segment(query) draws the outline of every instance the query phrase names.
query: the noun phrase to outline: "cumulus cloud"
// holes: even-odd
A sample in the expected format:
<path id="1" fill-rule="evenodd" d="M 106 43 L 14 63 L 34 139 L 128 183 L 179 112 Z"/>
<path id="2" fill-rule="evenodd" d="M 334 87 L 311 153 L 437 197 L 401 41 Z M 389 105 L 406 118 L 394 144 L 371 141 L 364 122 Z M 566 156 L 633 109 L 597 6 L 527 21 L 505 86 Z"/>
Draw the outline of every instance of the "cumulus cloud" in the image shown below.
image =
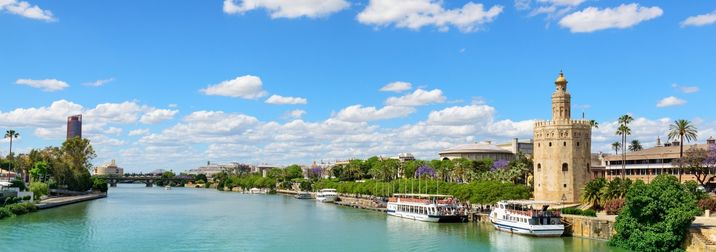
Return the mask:
<path id="1" fill-rule="evenodd" d="M 263 90 L 262 81 L 259 77 L 250 75 L 244 75 L 231 80 L 227 80 L 217 84 L 208 86 L 207 88 L 199 90 L 203 93 L 207 95 L 237 97 L 247 99 L 255 99 L 263 97 L 267 95 L 267 92 Z"/>
<path id="2" fill-rule="evenodd" d="M 282 105 L 290 105 L 303 104 L 307 104 L 308 102 L 306 98 L 296 97 L 286 97 L 278 95 L 271 95 L 266 101 L 265 99 L 265 103 L 269 104 Z"/>
<path id="3" fill-rule="evenodd" d="M 140 119 L 140 122 L 146 124 L 155 124 L 163 121 L 172 119 L 178 112 L 178 110 L 160 109 L 152 109 L 143 115 L 142 115 Z"/>
<path id="4" fill-rule="evenodd" d="M 393 25 L 399 28 L 406 28 L 414 30 L 418 30 L 425 26 L 435 26 L 441 31 L 448 31 L 450 26 L 456 27 L 463 32 L 472 32 L 477 30 L 486 24 L 493 22 L 503 10 L 503 6 L 495 5 L 488 9 L 482 4 L 471 2 L 466 3 L 462 8 L 450 9 L 444 9 L 442 1 L 434 0 L 370 0 L 368 6 L 358 14 L 357 18 L 359 22 L 367 25 L 384 26 L 388 26 Z"/>
<path id="5" fill-rule="evenodd" d="M 572 13 L 562 18 L 559 22 L 560 26 L 567 28 L 573 33 L 593 32 L 601 30 L 614 28 L 621 29 L 632 27 L 642 22 L 657 18 L 663 14 L 663 10 L 657 6 L 651 7 L 646 7 L 640 6 L 635 3 L 630 4 L 623 4 L 614 8 L 606 8 L 602 9 L 595 7 L 589 7 L 583 10 Z"/>
<path id="6" fill-rule="evenodd" d="M 137 136 L 146 135 L 150 133 L 149 129 L 133 129 L 135 130 L 131 130 L 128 132 L 128 136 Z"/>
<path id="7" fill-rule="evenodd" d="M 387 84 L 380 89 L 380 91 L 387 92 L 394 92 L 398 93 L 412 89 L 412 84 L 407 82 L 398 81 Z"/>
<path id="8" fill-rule="evenodd" d="M 28 79 L 18 79 L 15 84 L 29 86 L 35 88 L 40 89 L 46 92 L 52 92 L 62 90 L 70 86 L 66 82 L 54 79 L 44 79 L 40 80 Z"/>
<path id="9" fill-rule="evenodd" d="M 690 26 L 703 26 L 712 24 L 716 23 L 716 11 L 714 11 L 709 13 L 693 16 L 691 16 L 681 22 L 681 26 L 683 27 Z"/>
<path id="10" fill-rule="evenodd" d="M 314 18 L 324 17 L 348 8 L 351 5 L 346 0 L 242 0 L 238 3 L 234 0 L 224 0 L 223 7 L 223 11 L 228 14 L 242 14 L 249 11 L 262 8 L 268 11 L 272 18 L 297 18 L 301 17 Z"/>
<path id="11" fill-rule="evenodd" d="M 529 16 L 534 16 L 542 14 L 546 14 L 549 19 L 557 18 L 563 16 L 568 13 L 572 11 L 586 0 L 538 0 L 534 1 L 534 7 L 531 0 L 516 0 L 515 5 L 516 9 L 521 10 L 530 11 Z"/>
<path id="12" fill-rule="evenodd" d="M 685 86 L 674 83 L 673 85 L 672 83 L 672 87 L 680 91 L 680 92 L 688 94 L 693 93 L 699 92 L 699 90 L 700 90 L 698 86 Z"/>
<path id="13" fill-rule="evenodd" d="M 416 89 L 413 93 L 409 94 L 399 97 L 391 97 L 386 100 L 386 104 L 392 106 L 421 106 L 425 105 L 441 103 L 445 102 L 446 98 L 440 89 L 435 89 L 428 91 L 421 89 Z"/>
<path id="14" fill-rule="evenodd" d="M 0 0 L 0 11 L 6 11 L 6 12 L 22 16 L 26 18 L 45 21 L 48 22 L 52 22 L 57 20 L 51 11 L 42 9 L 37 5 L 33 5 L 25 1 L 9 0 Z"/>
<path id="15" fill-rule="evenodd" d="M 5 128 L 24 127 L 40 127 L 45 128 L 56 127 L 64 124 L 67 116 L 75 114 L 80 114 L 83 110 L 83 106 L 66 100 L 59 100 L 52 103 L 50 106 L 34 108 L 19 108 L 6 112 L 0 112 L 0 125 Z"/>
<path id="16" fill-rule="evenodd" d="M 298 119 L 300 119 L 304 114 L 305 116 L 306 112 L 305 110 L 295 109 L 297 110 L 292 110 L 288 112 L 287 113 L 286 115 L 291 118 Z"/>
<path id="17" fill-rule="evenodd" d="M 336 114 L 334 118 L 344 121 L 353 122 L 366 122 L 370 121 L 392 119 L 405 117 L 415 112 L 415 109 L 411 107 L 397 106 L 386 106 L 380 109 L 373 107 L 364 107 L 361 105 L 353 105 L 343 109 Z"/>
<path id="18" fill-rule="evenodd" d="M 110 78 L 108 79 L 103 79 L 90 82 L 83 83 L 84 86 L 95 87 L 100 87 L 115 80 L 115 78 Z"/>
<path id="19" fill-rule="evenodd" d="M 670 96 L 665 98 L 664 98 L 658 102 L 656 106 L 661 108 L 664 107 L 677 106 L 684 105 L 687 101 L 676 97 L 674 96 Z"/>
<path id="20" fill-rule="evenodd" d="M 465 124 L 465 122 L 474 122 L 483 119 L 491 119 L 495 110 L 493 107 L 485 105 L 470 105 L 468 106 L 459 106 L 451 107 L 438 111 L 434 111 L 429 114 L 427 122 L 436 125 L 458 125 Z"/>

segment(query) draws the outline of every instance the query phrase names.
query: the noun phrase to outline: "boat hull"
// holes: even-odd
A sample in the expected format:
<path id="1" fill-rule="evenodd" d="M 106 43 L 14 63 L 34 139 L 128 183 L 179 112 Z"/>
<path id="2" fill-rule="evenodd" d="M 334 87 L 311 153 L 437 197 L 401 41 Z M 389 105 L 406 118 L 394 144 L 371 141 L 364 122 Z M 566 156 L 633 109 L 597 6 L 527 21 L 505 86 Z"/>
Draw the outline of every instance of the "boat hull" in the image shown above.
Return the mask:
<path id="1" fill-rule="evenodd" d="M 320 196 L 315 199 L 318 201 L 324 203 L 332 203 L 336 201 L 337 200 L 337 196 Z"/>
<path id="2" fill-rule="evenodd" d="M 515 223 L 495 221 L 491 220 L 494 227 L 498 230 L 511 233 L 530 236 L 541 237 L 560 237 L 564 232 L 564 227 L 556 225 L 540 226 L 522 227 L 524 226 L 515 225 Z"/>
<path id="3" fill-rule="evenodd" d="M 389 210 L 387 213 L 390 216 L 392 216 L 419 221 L 438 223 L 461 223 L 467 221 L 467 216 L 447 216 L 425 215 L 408 213 Z"/>

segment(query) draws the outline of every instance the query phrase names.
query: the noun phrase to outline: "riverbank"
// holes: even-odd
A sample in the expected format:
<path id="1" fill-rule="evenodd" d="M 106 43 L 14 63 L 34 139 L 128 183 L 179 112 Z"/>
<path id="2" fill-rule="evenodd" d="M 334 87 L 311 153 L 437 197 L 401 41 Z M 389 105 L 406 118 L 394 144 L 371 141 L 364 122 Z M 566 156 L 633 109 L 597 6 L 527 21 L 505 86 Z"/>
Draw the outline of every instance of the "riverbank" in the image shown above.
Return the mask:
<path id="1" fill-rule="evenodd" d="M 41 210 L 78 203 L 107 197 L 107 193 L 91 193 L 93 194 L 79 195 L 74 196 L 54 197 L 43 200 L 36 204 L 37 208 Z"/>

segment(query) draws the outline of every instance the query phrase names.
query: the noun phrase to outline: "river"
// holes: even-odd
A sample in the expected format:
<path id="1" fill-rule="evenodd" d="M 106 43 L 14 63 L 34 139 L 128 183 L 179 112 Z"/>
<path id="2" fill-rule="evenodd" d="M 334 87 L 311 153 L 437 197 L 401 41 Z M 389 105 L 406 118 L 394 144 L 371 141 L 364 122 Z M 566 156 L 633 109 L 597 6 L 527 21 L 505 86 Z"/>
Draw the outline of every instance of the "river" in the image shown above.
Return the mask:
<path id="1" fill-rule="evenodd" d="M 312 200 L 299 200 L 283 195 L 250 195 L 206 189 L 175 188 L 171 191 L 156 187 L 148 189 L 142 185 L 122 185 L 110 189 L 108 198 L 41 211 L 26 215 L 0 220 L 0 251 L 309 251 L 313 252 L 328 251 L 530 251 L 604 251 L 616 250 L 607 246 L 606 242 L 575 238 L 533 238 L 494 231 L 491 226 L 483 224 L 442 224 L 418 222 L 387 216 L 383 213 L 342 207 L 331 204 L 318 203 Z"/>

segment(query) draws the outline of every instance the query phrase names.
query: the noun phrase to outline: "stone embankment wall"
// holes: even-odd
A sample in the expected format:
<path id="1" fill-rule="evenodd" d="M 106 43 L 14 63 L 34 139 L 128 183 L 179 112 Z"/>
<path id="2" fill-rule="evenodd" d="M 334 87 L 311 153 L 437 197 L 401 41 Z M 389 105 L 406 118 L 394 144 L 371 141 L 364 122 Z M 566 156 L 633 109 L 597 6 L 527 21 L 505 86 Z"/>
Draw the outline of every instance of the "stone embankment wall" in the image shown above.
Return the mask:
<path id="1" fill-rule="evenodd" d="M 562 215 L 562 221 L 565 226 L 565 235 L 570 236 L 601 240 L 609 240 L 616 232 L 614 228 L 614 221 L 610 219 L 596 217 L 592 217 L 573 215 Z"/>
<path id="2" fill-rule="evenodd" d="M 695 252 L 716 252 L 716 243 L 715 243 L 709 239 L 709 236 L 716 236 L 716 228 L 700 228 L 696 227 L 691 229 L 685 241 L 684 248 L 685 246 L 686 251 Z"/>

